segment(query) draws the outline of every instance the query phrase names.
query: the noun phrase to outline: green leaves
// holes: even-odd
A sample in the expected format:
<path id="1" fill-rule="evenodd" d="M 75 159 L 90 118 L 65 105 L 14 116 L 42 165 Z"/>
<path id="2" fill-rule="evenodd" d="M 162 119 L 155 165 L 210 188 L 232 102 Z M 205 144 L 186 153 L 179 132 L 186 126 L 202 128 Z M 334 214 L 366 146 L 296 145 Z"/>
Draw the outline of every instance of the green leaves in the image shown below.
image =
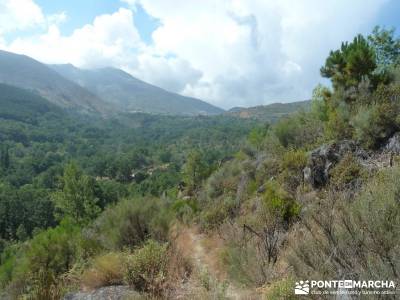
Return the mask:
<path id="1" fill-rule="evenodd" d="M 400 64 L 400 39 L 394 37 L 395 28 L 387 29 L 376 26 L 373 31 L 371 35 L 368 36 L 368 40 L 370 44 L 374 47 L 376 55 L 376 61 L 379 68 L 383 70 L 389 66 L 394 65 Z"/>
<path id="2" fill-rule="evenodd" d="M 98 200 L 95 195 L 95 183 L 93 178 L 83 174 L 76 164 L 71 163 L 66 166 L 62 180 L 62 190 L 58 191 L 53 194 L 53 199 L 55 203 L 56 207 L 59 211 L 59 217 L 62 218 L 66 216 L 73 218 L 78 223 L 84 223 L 93 219 L 97 216 L 100 211 L 99 207 L 97 204 Z"/>
<path id="3" fill-rule="evenodd" d="M 362 35 L 357 35 L 351 43 L 346 42 L 342 43 L 341 48 L 330 52 L 330 54 L 326 60 L 325 64 L 320 70 L 322 76 L 331 79 L 335 89 L 342 87 L 347 88 L 358 85 L 364 77 L 371 77 L 373 72 L 377 68 L 375 50 Z"/>

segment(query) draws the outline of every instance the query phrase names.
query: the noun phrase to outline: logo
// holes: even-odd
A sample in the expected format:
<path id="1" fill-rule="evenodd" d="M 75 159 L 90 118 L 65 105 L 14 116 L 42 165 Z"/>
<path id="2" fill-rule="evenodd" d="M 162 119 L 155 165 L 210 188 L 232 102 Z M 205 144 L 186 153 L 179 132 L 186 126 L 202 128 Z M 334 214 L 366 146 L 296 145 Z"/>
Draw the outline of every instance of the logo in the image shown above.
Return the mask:
<path id="1" fill-rule="evenodd" d="M 308 295 L 309 293 L 310 287 L 308 279 L 307 281 L 302 281 L 296 282 L 295 287 L 295 294 L 298 295 Z"/>
<path id="2" fill-rule="evenodd" d="M 299 295 L 343 295 L 351 296 L 372 295 L 396 295 L 396 285 L 395 281 L 391 280 L 320 280 L 302 280 L 295 283 L 294 295 Z"/>

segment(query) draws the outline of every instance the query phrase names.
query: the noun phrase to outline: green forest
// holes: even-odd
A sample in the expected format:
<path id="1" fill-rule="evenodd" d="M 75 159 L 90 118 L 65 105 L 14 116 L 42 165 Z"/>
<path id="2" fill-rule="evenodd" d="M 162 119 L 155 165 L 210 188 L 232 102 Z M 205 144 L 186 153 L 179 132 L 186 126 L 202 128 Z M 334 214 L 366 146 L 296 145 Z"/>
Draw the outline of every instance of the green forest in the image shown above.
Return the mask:
<path id="1" fill-rule="evenodd" d="M 319 73 L 331 83 L 314 87 L 310 110 L 300 108 L 272 122 L 262 116 L 242 118 L 234 114 L 210 116 L 173 116 L 138 113 L 119 113 L 109 117 L 77 113 L 52 104 L 35 92 L 0 84 L 0 299 L 66 299 L 74 293 L 114 286 L 127 286 L 133 294 L 128 299 L 299 299 L 293 293 L 294 282 L 308 278 L 329 279 L 336 278 L 382 280 L 400 280 L 400 86 L 400 40 L 392 30 L 376 27 L 369 36 L 358 35 L 330 52 Z M 397 299 L 395 294 L 387 294 L 379 299 Z"/>

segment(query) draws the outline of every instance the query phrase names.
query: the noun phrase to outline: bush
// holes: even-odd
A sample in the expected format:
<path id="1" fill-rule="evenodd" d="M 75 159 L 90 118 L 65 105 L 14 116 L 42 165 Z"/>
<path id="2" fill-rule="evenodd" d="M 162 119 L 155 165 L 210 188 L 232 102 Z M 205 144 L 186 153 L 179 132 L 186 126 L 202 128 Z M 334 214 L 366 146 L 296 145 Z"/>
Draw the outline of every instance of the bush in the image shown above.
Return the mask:
<path id="1" fill-rule="evenodd" d="M 345 97 L 338 91 L 328 100 L 330 101 L 329 118 L 325 127 L 325 134 L 326 138 L 338 140 L 351 138 L 353 134 L 353 129 L 350 124 L 351 116 L 351 109 L 349 105 L 344 102 L 340 102 L 340 98 Z"/>
<path id="2" fill-rule="evenodd" d="M 289 197 L 285 191 L 280 187 L 278 183 L 274 182 L 270 182 L 267 186 L 262 203 L 260 211 L 260 217 L 268 223 L 270 222 L 275 223 L 275 222 L 280 223 L 286 227 L 288 226 L 297 219 L 300 213 L 301 208 L 299 204 L 293 199 Z"/>
<path id="3" fill-rule="evenodd" d="M 268 286 L 266 291 L 264 294 L 264 299 L 269 300 L 293 300 L 298 299 L 298 296 L 294 295 L 293 290 L 295 285 L 295 281 L 291 278 L 286 278 L 288 279 L 284 279 L 274 282 L 269 286 Z"/>
<path id="4" fill-rule="evenodd" d="M 290 149 L 284 153 L 281 162 L 281 172 L 279 178 L 279 180 L 288 192 L 294 194 L 297 188 L 303 181 L 303 170 L 307 163 L 307 153 L 303 150 L 298 150 Z"/>
<path id="5" fill-rule="evenodd" d="M 334 188 L 354 188 L 358 183 L 358 186 L 367 175 L 365 171 L 362 166 L 358 163 L 351 153 L 347 153 L 343 158 L 330 172 L 330 182 Z"/>
<path id="6" fill-rule="evenodd" d="M 323 125 L 321 121 L 312 113 L 299 112 L 288 117 L 280 119 L 277 123 L 273 128 L 273 133 L 278 139 L 282 146 L 286 148 L 290 147 L 297 148 L 306 147 L 304 146 L 312 147 L 318 140 L 322 138 L 323 134 Z"/>
<path id="7" fill-rule="evenodd" d="M 199 279 L 200 285 L 204 288 L 206 292 L 203 296 L 203 298 L 219 300 L 227 299 L 226 294 L 227 289 L 229 284 L 225 281 L 220 281 L 209 273 L 207 269 L 204 269 L 199 271 Z"/>
<path id="8" fill-rule="evenodd" d="M 85 233 L 87 239 L 94 240 L 103 248 L 109 250 L 121 250 L 127 247 L 131 248 L 143 244 L 149 238 L 161 241 L 166 241 L 172 216 L 172 212 L 166 208 L 166 203 L 159 199 L 147 198 L 138 198 L 136 199 L 128 199 L 120 201 L 119 203 L 106 209 L 103 213 Z"/>
<path id="9" fill-rule="evenodd" d="M 380 104 L 376 104 L 360 108 L 357 114 L 354 118 L 352 122 L 354 129 L 354 135 L 355 139 L 367 148 L 375 149 L 381 146 L 396 130 L 398 126 L 396 121 L 397 113 L 393 106 L 388 103 Z"/>
<path id="10" fill-rule="evenodd" d="M 337 192 L 315 205 L 314 209 L 308 208 L 309 216 L 304 219 L 306 227 L 296 232 L 295 242 L 292 246 L 293 253 L 290 258 L 290 262 L 298 276 L 304 278 L 335 278 L 339 277 L 357 280 L 367 278 L 371 280 L 382 280 L 382 278 L 399 278 L 400 260 L 400 250 L 398 243 L 400 236 L 400 207 L 399 203 L 400 187 L 400 168 L 390 168 L 382 171 L 369 181 L 362 192 L 353 200 L 346 192 L 339 193 Z"/>
<path id="11" fill-rule="evenodd" d="M 80 245 L 80 228 L 74 224 L 69 220 L 63 220 L 59 226 L 42 232 L 38 234 L 31 240 L 27 243 L 21 246 L 14 255 L 12 255 L 2 267 L 6 267 L 12 276 L 12 280 L 9 285 L 15 298 L 27 293 L 34 299 L 57 299 L 63 288 L 63 281 L 61 277 L 71 268 L 78 259 L 80 254 L 79 243 Z"/>
<path id="12" fill-rule="evenodd" d="M 236 238 L 232 237 L 230 242 L 221 253 L 221 258 L 223 263 L 227 269 L 230 278 L 235 282 L 243 286 L 254 287 L 258 287 L 263 285 L 267 279 L 269 274 L 265 274 L 270 271 L 263 262 L 263 260 L 258 251 L 261 248 L 257 248 L 258 244 L 252 239 L 248 237 L 243 241 L 240 241 Z"/>
<path id="13" fill-rule="evenodd" d="M 124 259 L 123 254 L 111 252 L 94 258 L 93 261 L 92 266 L 83 273 L 82 278 L 82 282 L 85 287 L 93 288 L 97 288 L 105 286 L 116 285 L 122 284 L 124 279 Z"/>
<path id="14" fill-rule="evenodd" d="M 140 291 L 148 292 L 154 295 L 160 295 L 164 291 L 167 280 L 167 271 L 168 261 L 167 244 L 161 244 L 152 240 L 150 240 L 141 248 L 136 249 L 133 254 L 128 257 L 125 278 L 128 284 L 133 286 Z"/>
<path id="15" fill-rule="evenodd" d="M 230 197 L 225 198 L 221 199 L 203 211 L 200 216 L 200 225 L 203 230 L 210 230 L 218 228 L 222 224 L 229 219 L 233 219 L 237 215 L 239 208 L 236 203 L 235 199 Z"/>

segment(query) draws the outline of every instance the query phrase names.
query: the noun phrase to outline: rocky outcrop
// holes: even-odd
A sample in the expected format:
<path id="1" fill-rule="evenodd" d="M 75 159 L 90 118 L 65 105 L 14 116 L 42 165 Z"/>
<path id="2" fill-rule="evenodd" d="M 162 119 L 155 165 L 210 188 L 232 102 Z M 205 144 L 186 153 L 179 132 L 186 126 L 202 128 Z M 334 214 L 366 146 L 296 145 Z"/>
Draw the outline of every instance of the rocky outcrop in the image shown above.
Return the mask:
<path id="1" fill-rule="evenodd" d="M 111 300 L 109 299 L 115 300 L 138 299 L 140 299 L 140 294 L 134 291 L 128 286 L 109 286 L 107 287 L 103 287 L 90 292 L 83 292 L 73 293 L 67 294 L 64 298 L 64 300 Z"/>
<path id="2" fill-rule="evenodd" d="M 314 188 L 320 188 L 324 186 L 328 183 L 330 170 L 343 158 L 346 153 L 351 153 L 358 162 L 362 166 L 369 171 L 375 171 L 385 167 L 389 167 L 393 165 L 393 157 L 400 154 L 400 132 L 397 132 L 391 137 L 381 149 L 369 153 L 359 146 L 355 141 L 349 140 L 345 140 L 329 144 L 325 144 L 314 150 L 309 155 L 309 160 L 307 166 L 303 171 L 304 181 L 310 184 Z"/>
<path id="3" fill-rule="evenodd" d="M 360 148 L 354 141 L 350 140 L 346 140 L 342 141 L 329 144 L 325 144 L 318 148 L 314 150 L 310 153 L 309 159 L 307 167 L 303 171 L 304 181 L 309 183 L 315 188 L 320 188 L 327 184 L 329 180 L 329 173 L 333 166 L 337 164 L 344 156 L 347 153 L 351 153 L 356 156 L 360 160 L 364 160 L 368 158 L 367 152 Z"/>
<path id="4" fill-rule="evenodd" d="M 388 140 L 388 141 L 385 147 L 384 146 L 384 151 L 389 152 L 395 155 L 400 155 L 400 132 L 399 132 L 395 134 Z"/>

